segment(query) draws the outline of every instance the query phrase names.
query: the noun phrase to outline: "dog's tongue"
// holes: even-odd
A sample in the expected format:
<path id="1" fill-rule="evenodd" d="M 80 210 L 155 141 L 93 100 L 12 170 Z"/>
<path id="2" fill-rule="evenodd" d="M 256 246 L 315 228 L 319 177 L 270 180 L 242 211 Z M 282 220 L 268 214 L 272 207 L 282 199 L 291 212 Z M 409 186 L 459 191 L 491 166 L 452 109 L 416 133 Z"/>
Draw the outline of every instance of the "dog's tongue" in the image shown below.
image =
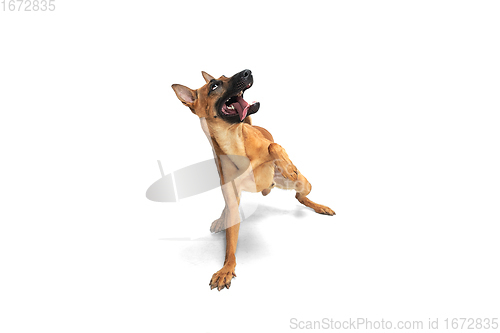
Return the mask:
<path id="1" fill-rule="evenodd" d="M 237 102 L 236 102 L 232 104 L 237 111 L 241 121 L 245 118 L 248 112 L 249 107 L 250 109 L 250 104 L 245 101 L 241 96 L 238 96 L 237 98 Z"/>

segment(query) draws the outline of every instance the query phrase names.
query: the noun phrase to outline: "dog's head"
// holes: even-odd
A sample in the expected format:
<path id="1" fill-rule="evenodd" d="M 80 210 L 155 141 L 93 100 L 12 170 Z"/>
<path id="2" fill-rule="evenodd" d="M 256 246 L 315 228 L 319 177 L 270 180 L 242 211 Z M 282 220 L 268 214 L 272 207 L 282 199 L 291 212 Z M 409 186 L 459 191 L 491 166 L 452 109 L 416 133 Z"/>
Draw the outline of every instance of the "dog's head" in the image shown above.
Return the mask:
<path id="1" fill-rule="evenodd" d="M 243 98 L 244 92 L 253 85 L 253 77 L 250 70 L 244 70 L 229 78 L 222 76 L 217 79 L 202 71 L 206 84 L 197 90 L 193 90 L 182 85 L 177 84 L 171 85 L 180 101 L 185 105 L 189 107 L 191 111 L 199 117 L 212 118 L 217 118 L 229 123 L 236 123 L 243 122 L 247 116 L 257 112 L 260 106 L 259 102 L 247 103 Z"/>

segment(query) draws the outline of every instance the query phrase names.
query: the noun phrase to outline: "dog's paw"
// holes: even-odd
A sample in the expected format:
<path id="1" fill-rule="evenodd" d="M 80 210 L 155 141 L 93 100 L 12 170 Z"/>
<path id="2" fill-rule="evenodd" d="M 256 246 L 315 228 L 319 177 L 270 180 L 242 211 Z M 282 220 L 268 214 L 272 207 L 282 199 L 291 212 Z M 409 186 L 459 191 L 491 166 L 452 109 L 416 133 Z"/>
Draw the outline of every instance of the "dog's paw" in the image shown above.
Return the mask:
<path id="1" fill-rule="evenodd" d="M 213 233 L 217 233 L 226 229 L 225 226 L 225 219 L 221 217 L 213 222 L 210 228 L 210 231 Z"/>
<path id="2" fill-rule="evenodd" d="M 217 288 L 219 291 L 225 288 L 229 289 L 231 285 L 231 281 L 233 277 L 237 277 L 234 271 L 235 269 L 235 265 L 225 264 L 222 269 L 215 273 L 212 277 L 209 284 L 211 289 Z"/>
<path id="3" fill-rule="evenodd" d="M 337 214 L 331 209 L 329 207 L 317 204 L 317 207 L 314 208 L 315 212 L 321 214 L 327 215 L 331 215 L 332 216 Z"/>

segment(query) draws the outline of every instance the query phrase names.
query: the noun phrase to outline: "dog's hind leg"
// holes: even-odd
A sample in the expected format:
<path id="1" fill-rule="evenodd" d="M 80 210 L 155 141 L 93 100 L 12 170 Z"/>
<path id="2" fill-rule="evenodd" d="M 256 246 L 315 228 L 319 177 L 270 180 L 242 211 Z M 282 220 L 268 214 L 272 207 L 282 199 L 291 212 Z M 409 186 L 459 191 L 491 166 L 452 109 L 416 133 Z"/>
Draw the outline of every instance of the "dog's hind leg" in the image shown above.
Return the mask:
<path id="1" fill-rule="evenodd" d="M 293 189 L 296 191 L 296 197 L 299 202 L 306 206 L 311 208 L 316 212 L 320 214 L 335 215 L 333 210 L 326 206 L 318 204 L 310 200 L 307 196 L 310 192 L 312 187 L 305 177 L 299 172 L 288 156 L 284 148 L 275 143 L 271 143 L 268 149 L 270 157 L 273 158 L 276 169 L 274 179 L 278 188 Z"/>
<path id="2" fill-rule="evenodd" d="M 307 196 L 310 193 L 312 186 L 304 176 L 299 172 L 299 175 L 297 181 L 295 181 L 296 198 L 299 202 L 308 207 L 312 208 L 316 213 L 328 215 L 335 215 L 335 212 L 333 210 L 326 206 L 318 204 L 310 200 Z"/>
<path id="3" fill-rule="evenodd" d="M 310 200 L 307 196 L 310 192 L 312 188 L 312 186 L 304 176 L 297 170 L 298 175 L 296 180 L 291 180 L 284 177 L 278 167 L 275 172 L 274 182 L 278 188 L 296 191 L 296 199 L 302 204 L 313 209 L 316 213 L 328 215 L 335 215 L 335 212 L 333 210 L 326 206 L 318 204 Z"/>
<path id="4" fill-rule="evenodd" d="M 289 158 L 284 148 L 282 148 L 279 144 L 271 143 L 268 148 L 269 155 L 274 161 L 276 167 L 284 178 L 288 180 L 293 181 L 297 180 L 298 174 L 298 170 Z"/>

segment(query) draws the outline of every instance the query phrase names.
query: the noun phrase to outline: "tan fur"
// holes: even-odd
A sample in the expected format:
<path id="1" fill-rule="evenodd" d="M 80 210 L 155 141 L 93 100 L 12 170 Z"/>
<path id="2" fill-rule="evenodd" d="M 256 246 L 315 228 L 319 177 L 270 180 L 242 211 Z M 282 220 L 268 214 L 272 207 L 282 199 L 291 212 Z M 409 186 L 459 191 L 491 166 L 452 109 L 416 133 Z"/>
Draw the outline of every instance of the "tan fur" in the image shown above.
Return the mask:
<path id="1" fill-rule="evenodd" d="M 226 230 L 226 254 L 223 268 L 214 274 L 210 282 L 210 287 L 220 290 L 225 287 L 229 289 L 236 265 L 235 253 L 237 244 L 240 218 L 238 209 L 241 191 L 260 192 L 264 195 L 268 195 L 274 186 L 285 189 L 292 189 L 296 191 L 297 200 L 320 214 L 332 215 L 336 213 L 326 206 L 316 204 L 306 197 L 311 190 L 311 185 L 290 160 L 284 148 L 275 142 L 271 134 L 265 128 L 253 126 L 249 116 L 242 122 L 234 124 L 229 123 L 219 117 L 215 105 L 217 101 L 223 94 L 224 89 L 218 89 L 209 93 L 209 82 L 215 78 L 202 71 L 206 84 L 197 90 L 192 90 L 184 86 L 178 85 L 172 87 L 180 101 L 201 119 L 203 130 L 211 142 L 221 179 L 221 186 L 224 198 L 226 204 L 220 218 L 213 222 L 211 226 L 211 232 Z M 232 78 L 221 77 L 217 80 L 227 82 Z M 238 173 L 244 172 L 238 177 L 233 177 Z M 238 156 L 247 157 L 241 160 Z"/>

